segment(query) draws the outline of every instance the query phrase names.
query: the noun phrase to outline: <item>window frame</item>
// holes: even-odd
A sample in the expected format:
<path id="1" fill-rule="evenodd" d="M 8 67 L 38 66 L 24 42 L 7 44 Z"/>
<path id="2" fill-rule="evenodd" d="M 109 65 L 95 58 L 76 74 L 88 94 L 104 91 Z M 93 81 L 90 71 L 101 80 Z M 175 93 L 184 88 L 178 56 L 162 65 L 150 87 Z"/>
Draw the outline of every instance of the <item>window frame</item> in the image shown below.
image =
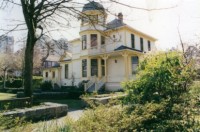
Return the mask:
<path id="1" fill-rule="evenodd" d="M 103 36 L 101 36 L 101 45 L 105 45 L 105 37 Z"/>
<path id="2" fill-rule="evenodd" d="M 135 35 L 133 34 L 131 34 L 131 46 L 134 50 L 135 48 Z"/>
<path id="3" fill-rule="evenodd" d="M 97 47 L 98 45 L 98 35 L 96 34 L 90 34 L 90 46 L 93 47 Z M 96 40 L 93 40 L 94 36 L 96 36 Z M 92 38 L 92 36 L 93 36 L 93 37 Z M 95 44 L 95 42 L 96 42 L 96 43 Z"/>
<path id="4" fill-rule="evenodd" d="M 91 59 L 91 76 L 98 76 L 98 60 L 96 59 Z"/>
<path id="5" fill-rule="evenodd" d="M 48 72 L 45 72 L 45 77 L 48 78 Z"/>
<path id="6" fill-rule="evenodd" d="M 151 42 L 152 41 L 148 40 L 148 51 L 151 51 Z"/>
<path id="7" fill-rule="evenodd" d="M 65 75 L 65 79 L 68 79 L 69 77 L 69 64 L 65 64 L 65 73 L 64 71 Z"/>
<path id="8" fill-rule="evenodd" d="M 87 77 L 87 59 L 83 59 L 82 62 L 82 77 Z"/>
<path id="9" fill-rule="evenodd" d="M 82 50 L 88 49 L 87 48 L 87 35 L 82 35 Z"/>
<path id="10" fill-rule="evenodd" d="M 140 50 L 143 51 L 144 51 L 144 48 L 143 39 L 144 38 L 140 37 Z"/>
<path id="11" fill-rule="evenodd" d="M 136 74 L 137 72 L 137 68 L 139 64 L 139 57 L 137 56 L 131 56 L 131 63 L 132 75 Z M 134 62 L 133 59 L 134 57 L 137 58 L 137 62 Z M 133 65 L 137 66 L 136 67 L 134 70 Z"/>

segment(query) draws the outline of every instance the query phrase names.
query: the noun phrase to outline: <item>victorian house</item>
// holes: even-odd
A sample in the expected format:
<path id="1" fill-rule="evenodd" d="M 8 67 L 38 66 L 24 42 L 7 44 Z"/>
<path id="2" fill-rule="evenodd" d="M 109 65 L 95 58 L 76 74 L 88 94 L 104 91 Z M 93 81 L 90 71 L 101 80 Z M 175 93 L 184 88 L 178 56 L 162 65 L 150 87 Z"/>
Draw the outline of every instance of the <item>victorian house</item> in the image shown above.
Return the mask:
<path id="1" fill-rule="evenodd" d="M 134 79 L 138 62 L 141 56 L 150 51 L 155 50 L 155 38 L 142 32 L 137 30 L 123 22 L 123 14 L 119 13 L 117 18 L 108 23 L 106 23 L 107 14 L 103 6 L 99 3 L 93 1 L 84 5 L 82 11 L 82 15 L 80 15 L 81 20 L 80 33 L 79 31 L 80 36 L 76 39 L 69 41 L 69 48 L 60 59 L 55 60 L 43 70 L 43 74 L 44 80 L 50 80 L 54 83 L 56 83 L 61 86 L 66 86 L 77 85 L 84 80 L 87 80 L 85 84 L 85 91 L 91 91 L 98 90 L 105 86 L 106 90 L 115 91 L 121 89 L 120 83 L 125 80 Z"/>

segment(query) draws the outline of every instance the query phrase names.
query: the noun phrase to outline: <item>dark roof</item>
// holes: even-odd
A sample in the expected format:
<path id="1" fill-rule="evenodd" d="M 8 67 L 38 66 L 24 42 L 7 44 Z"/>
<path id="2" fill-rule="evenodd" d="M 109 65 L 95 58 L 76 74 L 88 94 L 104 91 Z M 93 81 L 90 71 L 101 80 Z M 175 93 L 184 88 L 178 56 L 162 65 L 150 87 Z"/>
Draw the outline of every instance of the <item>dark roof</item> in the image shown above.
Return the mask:
<path id="1" fill-rule="evenodd" d="M 143 51 L 135 49 L 122 45 L 120 46 L 113 51 L 117 51 L 127 49 L 139 52 L 143 52 Z"/>
<path id="2" fill-rule="evenodd" d="M 123 23 L 123 21 L 119 19 L 115 19 L 110 22 L 106 24 L 108 25 L 105 27 L 108 29 L 106 30 L 115 28 L 120 27 L 125 25 L 127 24 Z"/>
<path id="3" fill-rule="evenodd" d="M 101 4 L 97 2 L 92 1 L 88 3 L 83 6 L 82 12 L 90 10 L 99 10 L 104 11 L 105 10 L 103 6 L 102 4 L 101 6 Z"/>

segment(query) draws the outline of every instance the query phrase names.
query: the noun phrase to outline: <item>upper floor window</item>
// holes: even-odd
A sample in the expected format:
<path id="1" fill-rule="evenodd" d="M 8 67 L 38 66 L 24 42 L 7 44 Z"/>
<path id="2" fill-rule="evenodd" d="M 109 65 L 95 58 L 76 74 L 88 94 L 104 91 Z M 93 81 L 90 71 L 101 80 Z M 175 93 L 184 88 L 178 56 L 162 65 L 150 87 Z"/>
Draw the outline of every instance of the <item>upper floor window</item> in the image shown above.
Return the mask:
<path id="1" fill-rule="evenodd" d="M 151 51 L 151 43 L 148 39 L 148 51 Z"/>
<path id="2" fill-rule="evenodd" d="M 84 35 L 82 37 L 82 47 L 83 51 L 85 49 L 87 49 L 87 37 L 88 36 Z"/>
<path id="3" fill-rule="evenodd" d="M 98 43 L 97 42 L 97 34 L 91 34 L 91 47 L 96 47 Z"/>
<path id="4" fill-rule="evenodd" d="M 105 37 L 103 36 L 101 36 L 101 45 L 104 45 L 105 43 Z"/>
<path id="5" fill-rule="evenodd" d="M 131 34 L 131 45 L 134 50 L 135 48 L 135 38 L 134 34 Z"/>
<path id="6" fill-rule="evenodd" d="M 83 59 L 82 62 L 82 77 L 87 77 L 87 59 Z"/>
<path id="7" fill-rule="evenodd" d="M 69 68 L 68 64 L 65 64 L 65 78 L 67 79 L 68 78 Z"/>
<path id="8" fill-rule="evenodd" d="M 143 38 L 140 38 L 140 48 L 142 52 L 144 49 L 143 42 Z"/>

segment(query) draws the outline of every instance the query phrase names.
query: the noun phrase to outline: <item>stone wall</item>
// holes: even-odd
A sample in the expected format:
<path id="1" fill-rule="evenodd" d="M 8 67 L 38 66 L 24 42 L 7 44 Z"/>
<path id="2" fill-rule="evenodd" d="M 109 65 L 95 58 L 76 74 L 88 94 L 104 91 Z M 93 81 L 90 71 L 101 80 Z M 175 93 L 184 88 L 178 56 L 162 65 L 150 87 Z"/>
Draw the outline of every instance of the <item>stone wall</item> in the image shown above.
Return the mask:
<path id="1" fill-rule="evenodd" d="M 54 103 L 47 102 L 42 105 L 31 108 L 17 109 L 15 111 L 11 111 L 3 113 L 3 116 L 8 117 L 12 116 L 13 118 L 18 117 L 26 119 L 24 120 L 34 121 L 45 120 L 61 117 L 67 115 L 68 110 L 68 106 L 67 105 Z"/>

